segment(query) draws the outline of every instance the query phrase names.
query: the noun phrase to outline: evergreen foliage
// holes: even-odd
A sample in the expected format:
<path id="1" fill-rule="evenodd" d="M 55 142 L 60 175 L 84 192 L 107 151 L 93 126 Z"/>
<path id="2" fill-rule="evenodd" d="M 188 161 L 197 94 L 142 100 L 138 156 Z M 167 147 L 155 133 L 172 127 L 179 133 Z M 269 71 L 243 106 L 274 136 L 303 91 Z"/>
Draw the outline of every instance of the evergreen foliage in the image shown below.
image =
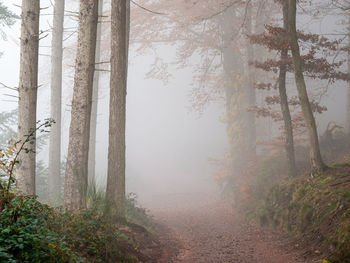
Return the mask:
<path id="1" fill-rule="evenodd" d="M 6 40 L 6 35 L 4 31 L 1 29 L 4 27 L 9 27 L 15 24 L 16 20 L 19 19 L 19 16 L 18 16 L 9 10 L 7 6 L 4 5 L 2 1 L 0 1 L 0 36 L 4 39 Z"/>

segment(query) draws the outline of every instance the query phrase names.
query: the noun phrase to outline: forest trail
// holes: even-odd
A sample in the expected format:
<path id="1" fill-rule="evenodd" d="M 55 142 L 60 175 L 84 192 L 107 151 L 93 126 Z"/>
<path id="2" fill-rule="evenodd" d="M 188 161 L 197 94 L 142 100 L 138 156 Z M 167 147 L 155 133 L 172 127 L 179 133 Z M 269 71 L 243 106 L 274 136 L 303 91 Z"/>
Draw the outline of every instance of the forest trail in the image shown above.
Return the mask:
<path id="1" fill-rule="evenodd" d="M 171 259 L 167 258 L 161 259 L 157 262 L 164 263 L 228 263 L 232 262 L 237 263 L 285 263 L 308 262 L 302 257 L 297 255 L 302 253 L 294 247 L 296 244 L 287 239 L 240 222 L 232 207 L 218 198 L 212 195 L 197 194 L 185 195 L 177 194 L 179 195 L 160 196 L 156 198 L 157 204 L 153 203 L 151 210 L 157 221 L 169 228 L 173 234 L 165 236 L 162 241 L 166 250 L 170 251 L 169 255 L 174 254 L 174 244 L 176 239 L 178 242 L 177 255 Z"/>

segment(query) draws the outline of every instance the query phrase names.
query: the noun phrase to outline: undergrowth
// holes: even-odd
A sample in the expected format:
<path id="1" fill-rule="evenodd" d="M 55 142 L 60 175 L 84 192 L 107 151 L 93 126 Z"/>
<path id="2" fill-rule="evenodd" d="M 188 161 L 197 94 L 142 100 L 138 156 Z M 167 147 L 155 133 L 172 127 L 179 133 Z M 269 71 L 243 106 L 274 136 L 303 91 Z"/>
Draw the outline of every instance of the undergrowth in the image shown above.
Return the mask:
<path id="1" fill-rule="evenodd" d="M 75 213 L 59 209 L 55 209 L 39 202 L 34 197 L 15 197 L 5 204 L 0 214 L 0 262 L 9 262 L 13 263 L 26 262 L 111 262 L 137 262 L 138 252 L 134 249 L 132 244 L 128 241 L 128 237 L 122 233 L 101 214 L 96 211 L 91 209 Z"/>
<path id="2" fill-rule="evenodd" d="M 314 177 L 305 171 L 302 175 L 295 178 L 287 178 L 283 169 L 285 161 L 281 155 L 276 155 L 262 161 L 257 169 L 255 178 L 252 184 L 252 198 L 242 206 L 249 220 L 254 220 L 258 222 L 263 226 L 267 226 L 287 232 L 305 242 L 307 246 L 313 247 L 320 251 L 333 263 L 350 263 L 350 165 L 346 164 L 339 164 L 331 167 L 321 175 Z"/>

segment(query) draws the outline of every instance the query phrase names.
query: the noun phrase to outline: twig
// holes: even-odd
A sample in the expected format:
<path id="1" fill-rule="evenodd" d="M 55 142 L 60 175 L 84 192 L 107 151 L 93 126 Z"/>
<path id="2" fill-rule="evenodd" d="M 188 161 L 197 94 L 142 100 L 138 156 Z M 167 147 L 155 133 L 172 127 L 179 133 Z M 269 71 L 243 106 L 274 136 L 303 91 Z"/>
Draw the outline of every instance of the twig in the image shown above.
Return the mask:
<path id="1" fill-rule="evenodd" d="M 129 1 L 138 7 L 148 12 L 159 15 L 167 15 L 166 13 L 162 13 L 154 11 L 151 10 L 145 7 L 144 7 L 132 0 Z"/>
<path id="2" fill-rule="evenodd" d="M 18 91 L 18 88 L 16 88 L 10 87 L 6 85 L 1 82 L 0 81 L 0 85 L 1 85 L 6 88 L 11 90 Z"/>
<path id="3" fill-rule="evenodd" d="M 54 123 L 54 120 L 50 119 L 40 125 L 35 129 L 34 129 L 27 135 L 24 137 L 26 138 L 21 145 L 20 149 L 17 152 L 11 164 L 11 166 L 9 170 L 9 176 L 8 183 L 6 191 L 9 193 L 10 188 L 13 175 L 14 168 L 16 163 L 18 163 L 18 159 L 17 161 L 19 155 L 22 151 L 24 148 L 25 144 L 29 142 L 31 137 L 39 130 L 43 127 L 47 127 Z M 23 141 L 21 139 L 14 144 L 15 146 Z"/>

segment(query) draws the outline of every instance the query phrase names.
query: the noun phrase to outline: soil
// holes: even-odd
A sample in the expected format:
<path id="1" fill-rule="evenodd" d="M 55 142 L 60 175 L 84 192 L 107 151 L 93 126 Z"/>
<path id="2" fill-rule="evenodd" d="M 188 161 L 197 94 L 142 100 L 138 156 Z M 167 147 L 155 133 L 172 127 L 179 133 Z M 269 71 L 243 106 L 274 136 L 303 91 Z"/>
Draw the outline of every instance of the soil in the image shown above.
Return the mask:
<path id="1" fill-rule="evenodd" d="M 158 233 L 159 238 L 158 249 L 162 249 L 162 255 L 158 254 L 156 258 L 154 257 L 148 262 L 169 263 L 227 263 L 231 262 L 240 263 L 285 263 L 314 262 L 304 256 L 306 250 L 299 246 L 296 241 L 277 233 L 273 233 L 269 231 L 245 223 L 240 220 L 233 207 L 219 198 L 202 194 L 181 194 L 175 195 L 153 197 L 158 202 L 153 202 L 151 210 L 160 226 Z"/>

